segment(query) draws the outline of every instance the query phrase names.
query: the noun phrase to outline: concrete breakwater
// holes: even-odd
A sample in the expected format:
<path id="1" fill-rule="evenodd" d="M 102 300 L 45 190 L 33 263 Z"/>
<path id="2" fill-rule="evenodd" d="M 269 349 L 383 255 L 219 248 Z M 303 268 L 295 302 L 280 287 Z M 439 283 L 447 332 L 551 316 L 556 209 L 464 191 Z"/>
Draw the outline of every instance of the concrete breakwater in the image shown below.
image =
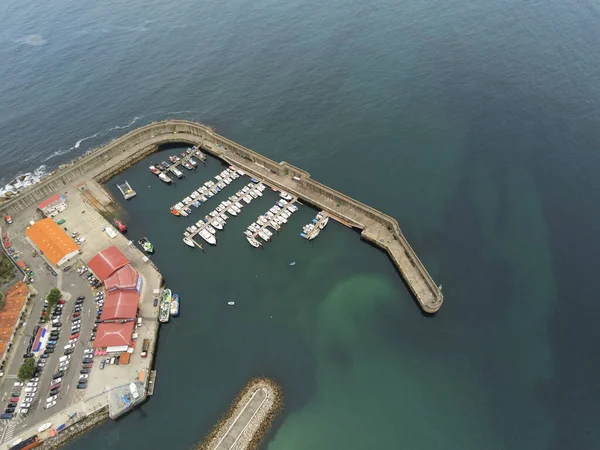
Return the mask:
<path id="1" fill-rule="evenodd" d="M 89 155 L 64 168 L 3 205 L 2 210 L 9 214 L 14 214 L 58 191 L 64 186 L 78 180 L 93 179 L 102 183 L 156 150 L 160 145 L 170 143 L 183 143 L 198 146 L 229 163 L 238 166 L 254 176 L 265 179 L 270 185 L 286 191 L 342 220 L 347 224 L 361 230 L 361 237 L 386 251 L 421 307 L 426 313 L 436 313 L 444 302 L 441 287 L 436 284 L 404 236 L 396 220 L 377 210 L 312 179 L 309 173 L 285 162 L 277 163 L 214 132 L 210 127 L 194 122 L 179 120 L 168 120 L 150 124 L 132 131 L 94 151 Z"/>
<path id="2" fill-rule="evenodd" d="M 283 405 L 281 393 L 279 386 L 271 380 L 264 378 L 254 378 L 244 387 L 232 404 L 230 409 L 215 426 L 211 432 L 200 445 L 195 448 L 199 450 L 245 450 L 258 448 L 260 442 L 269 429 L 276 415 Z"/>

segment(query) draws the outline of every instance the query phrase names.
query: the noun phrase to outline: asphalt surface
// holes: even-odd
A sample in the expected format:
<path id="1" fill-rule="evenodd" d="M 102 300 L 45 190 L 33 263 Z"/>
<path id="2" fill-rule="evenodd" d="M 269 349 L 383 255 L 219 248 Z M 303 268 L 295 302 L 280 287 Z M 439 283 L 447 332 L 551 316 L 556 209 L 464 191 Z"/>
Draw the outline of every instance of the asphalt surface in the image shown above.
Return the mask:
<path id="1" fill-rule="evenodd" d="M 76 389 L 81 369 L 84 350 L 91 347 L 90 337 L 96 314 L 96 306 L 91 288 L 85 276 L 79 276 L 75 268 L 77 264 L 73 260 L 73 269 L 66 273 L 58 273 L 55 277 L 47 270 L 41 257 L 31 257 L 33 247 L 22 237 L 12 236 L 13 246 L 20 250 L 27 262 L 36 274 L 34 285 L 40 294 L 33 300 L 31 312 L 17 342 L 13 342 L 11 360 L 5 369 L 5 375 L 0 381 L 0 406 L 2 414 L 8 403 L 11 393 L 21 391 L 21 401 L 24 397 L 24 388 L 16 388 L 12 385 L 18 381 L 16 377 L 34 329 L 42 312 L 45 296 L 54 286 L 62 290 L 65 301 L 61 318 L 62 327 L 55 351 L 49 357 L 41 374 L 37 392 L 27 415 L 15 414 L 13 420 L 0 420 L 0 443 L 7 442 L 22 429 L 45 420 L 69 404 L 83 399 L 86 391 Z M 59 358 L 64 355 L 64 346 L 68 344 L 71 328 L 71 318 L 75 300 L 80 294 L 86 297 L 82 306 L 81 317 L 81 331 L 68 368 L 62 379 L 61 386 L 56 405 L 48 410 L 44 408 L 49 394 L 52 377 L 58 370 Z M 65 414 L 65 423 L 69 420 L 69 415 Z M 20 410 L 20 403 L 15 412 Z"/>

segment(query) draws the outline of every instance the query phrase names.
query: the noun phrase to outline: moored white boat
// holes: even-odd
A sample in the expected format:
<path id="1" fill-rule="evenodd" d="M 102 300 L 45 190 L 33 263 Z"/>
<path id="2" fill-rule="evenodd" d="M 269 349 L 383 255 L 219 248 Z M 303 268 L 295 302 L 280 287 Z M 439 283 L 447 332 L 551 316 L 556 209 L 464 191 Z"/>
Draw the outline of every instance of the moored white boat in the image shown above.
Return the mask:
<path id="1" fill-rule="evenodd" d="M 161 180 L 162 181 L 168 184 L 172 183 L 172 179 L 169 177 L 164 173 L 159 173 L 158 175 Z"/>
<path id="2" fill-rule="evenodd" d="M 288 200 L 292 200 L 293 197 L 288 193 L 284 191 L 281 191 L 279 195 L 284 199 L 290 201 Z"/>
<path id="3" fill-rule="evenodd" d="M 325 217 L 325 219 L 319 224 L 319 228 L 321 229 L 326 228 L 324 227 L 328 224 L 329 218 L 330 217 Z"/>
<path id="4" fill-rule="evenodd" d="M 270 240 L 270 236 L 267 235 L 264 231 L 265 230 L 262 230 L 258 232 L 258 234 L 264 241 L 268 241 Z"/>
<path id="5" fill-rule="evenodd" d="M 183 242 L 187 245 L 191 247 L 195 247 L 195 245 L 192 239 L 188 237 L 184 237 L 183 240 Z"/>
<path id="6" fill-rule="evenodd" d="M 210 225 L 206 225 L 205 229 L 209 232 L 214 235 L 215 233 L 216 235 L 216 230 Z"/>
<path id="7" fill-rule="evenodd" d="M 249 236 L 246 236 L 247 241 L 254 247 L 257 248 L 261 246 L 260 242 L 253 238 Z"/>
<path id="8" fill-rule="evenodd" d="M 216 237 L 207 230 L 205 229 L 204 229 L 199 232 L 200 236 L 208 243 L 212 245 L 216 245 Z"/>

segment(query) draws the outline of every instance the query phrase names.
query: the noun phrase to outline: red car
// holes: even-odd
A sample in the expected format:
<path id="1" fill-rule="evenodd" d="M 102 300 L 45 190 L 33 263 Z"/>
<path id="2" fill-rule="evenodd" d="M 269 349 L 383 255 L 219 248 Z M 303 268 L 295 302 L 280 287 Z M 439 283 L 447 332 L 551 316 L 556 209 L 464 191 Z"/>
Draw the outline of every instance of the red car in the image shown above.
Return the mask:
<path id="1" fill-rule="evenodd" d="M 62 299 L 58 301 L 58 304 L 63 304 L 66 302 L 64 301 L 66 300 Z"/>
<path id="2" fill-rule="evenodd" d="M 51 384 L 51 389 L 50 387 L 51 391 L 53 389 L 59 389 L 61 387 L 61 383 L 60 382 L 56 384 Z"/>
<path id="3" fill-rule="evenodd" d="M 18 402 L 19 400 L 19 398 L 17 397 L 12 397 L 11 399 L 10 397 L 10 402 Z"/>
<path id="4" fill-rule="evenodd" d="M 82 314 L 79 312 L 77 312 L 73 314 L 72 317 L 74 319 L 80 316 Z"/>
<path id="5" fill-rule="evenodd" d="M 44 310 L 43 312 L 42 310 L 41 316 L 45 316 L 47 313 L 48 312 Z"/>
<path id="6" fill-rule="evenodd" d="M 71 339 L 75 339 L 79 337 L 79 333 L 75 333 L 71 335 L 70 338 Z"/>

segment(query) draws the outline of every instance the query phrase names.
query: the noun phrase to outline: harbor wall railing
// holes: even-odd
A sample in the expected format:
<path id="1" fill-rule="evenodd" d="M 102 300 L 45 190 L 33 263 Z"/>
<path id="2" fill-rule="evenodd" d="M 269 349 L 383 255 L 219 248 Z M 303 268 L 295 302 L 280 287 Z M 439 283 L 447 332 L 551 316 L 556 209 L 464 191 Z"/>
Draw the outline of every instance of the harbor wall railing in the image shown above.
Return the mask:
<path id="1" fill-rule="evenodd" d="M 205 151 L 230 162 L 244 163 L 246 169 L 276 185 L 281 189 L 287 190 L 335 215 L 340 216 L 349 223 L 362 230 L 361 236 L 385 250 L 396 265 L 424 311 L 431 313 L 436 312 L 443 302 L 443 294 L 430 275 L 404 236 L 397 221 L 386 214 L 329 187 L 311 178 L 309 173 L 286 162 L 276 162 L 218 134 L 210 126 L 183 120 L 168 120 L 149 124 L 131 131 L 65 166 L 9 201 L 0 207 L 6 214 L 16 214 L 55 193 L 76 180 L 84 178 L 92 178 L 102 183 L 158 149 L 160 145 L 171 143 L 184 143 L 201 146 Z M 374 223 L 387 230 L 391 237 L 389 243 L 383 239 L 376 239 L 370 229 Z M 404 264 L 403 258 L 407 258 L 414 270 Z M 395 244 L 399 244 L 402 250 L 401 255 Z M 415 279 L 414 269 L 418 275 Z"/>

